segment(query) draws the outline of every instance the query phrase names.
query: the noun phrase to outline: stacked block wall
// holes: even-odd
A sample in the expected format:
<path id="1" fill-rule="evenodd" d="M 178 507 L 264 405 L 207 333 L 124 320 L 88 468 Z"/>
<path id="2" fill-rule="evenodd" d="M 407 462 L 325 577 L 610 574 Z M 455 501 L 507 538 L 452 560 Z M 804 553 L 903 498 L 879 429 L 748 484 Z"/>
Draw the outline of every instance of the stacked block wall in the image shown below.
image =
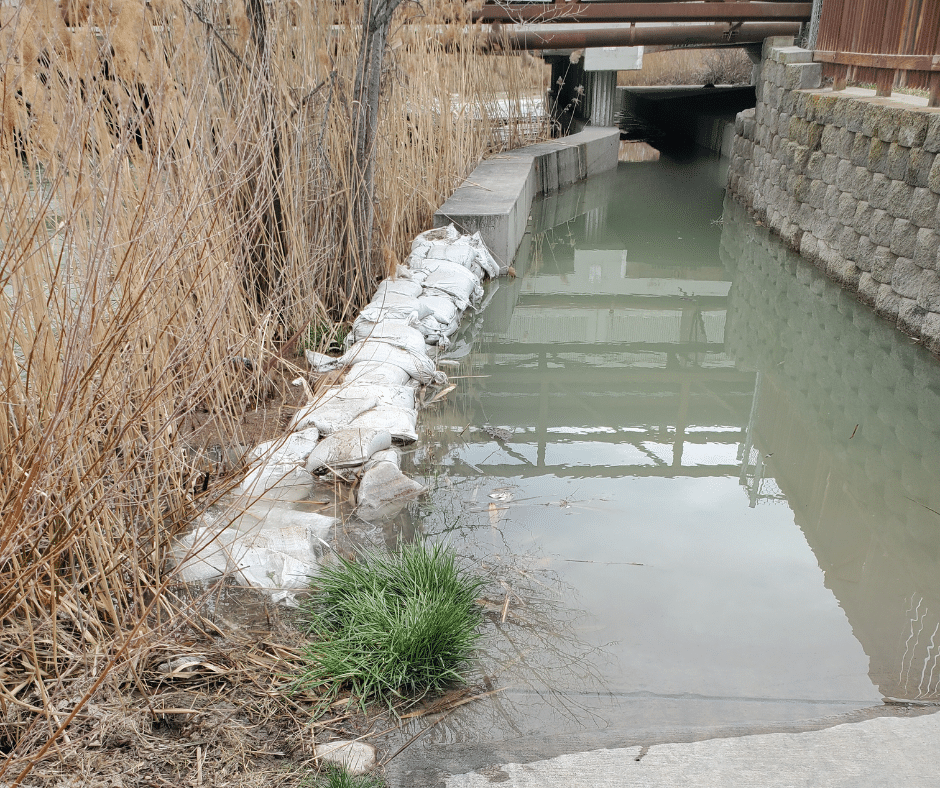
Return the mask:
<path id="1" fill-rule="evenodd" d="M 812 62 L 812 52 L 769 39 L 765 44 L 758 83 L 756 107 L 737 115 L 729 176 L 729 190 L 743 200 L 750 210 L 805 258 L 909 335 L 921 339 L 934 354 L 940 352 L 940 110 L 917 107 L 900 101 L 820 90 L 821 65 Z"/>

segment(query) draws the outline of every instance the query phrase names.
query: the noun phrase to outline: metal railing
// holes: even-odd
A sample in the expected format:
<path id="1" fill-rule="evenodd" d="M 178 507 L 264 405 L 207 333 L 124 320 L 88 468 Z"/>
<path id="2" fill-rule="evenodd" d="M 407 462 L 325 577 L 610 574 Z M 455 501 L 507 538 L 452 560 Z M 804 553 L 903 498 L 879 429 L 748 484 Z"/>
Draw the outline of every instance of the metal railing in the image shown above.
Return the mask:
<path id="1" fill-rule="evenodd" d="M 928 107 L 940 107 L 940 0 L 824 0 L 821 15 L 814 59 L 824 64 L 824 75 L 833 78 L 833 90 L 843 90 L 847 81 L 875 83 L 878 96 L 890 96 L 895 87 L 919 88 L 929 91 Z"/>

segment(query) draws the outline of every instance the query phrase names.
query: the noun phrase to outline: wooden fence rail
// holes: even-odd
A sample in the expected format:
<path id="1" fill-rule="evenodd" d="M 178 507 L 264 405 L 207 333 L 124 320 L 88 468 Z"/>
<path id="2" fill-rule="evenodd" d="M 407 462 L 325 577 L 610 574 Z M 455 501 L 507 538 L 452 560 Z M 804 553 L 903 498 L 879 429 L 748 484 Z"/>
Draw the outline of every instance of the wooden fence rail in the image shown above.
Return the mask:
<path id="1" fill-rule="evenodd" d="M 940 107 L 940 0 L 825 0 L 822 7 L 814 59 L 825 64 L 824 74 L 832 78 L 834 91 L 844 89 L 847 80 L 875 83 L 878 96 L 890 96 L 894 87 L 907 87 L 929 90 L 929 107 Z"/>

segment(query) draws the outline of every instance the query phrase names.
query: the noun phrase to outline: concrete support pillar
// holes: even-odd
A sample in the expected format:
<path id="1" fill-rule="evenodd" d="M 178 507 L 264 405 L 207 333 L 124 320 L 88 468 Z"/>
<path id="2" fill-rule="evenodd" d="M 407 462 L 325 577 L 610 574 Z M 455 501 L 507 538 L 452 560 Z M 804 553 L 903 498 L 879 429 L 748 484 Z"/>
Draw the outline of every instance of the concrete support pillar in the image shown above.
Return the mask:
<path id="1" fill-rule="evenodd" d="M 600 126 L 605 127 L 614 125 L 614 116 L 617 108 L 616 103 L 617 92 L 616 87 L 617 71 L 592 71 L 585 73 L 585 103 L 583 116 L 594 126 Z"/>

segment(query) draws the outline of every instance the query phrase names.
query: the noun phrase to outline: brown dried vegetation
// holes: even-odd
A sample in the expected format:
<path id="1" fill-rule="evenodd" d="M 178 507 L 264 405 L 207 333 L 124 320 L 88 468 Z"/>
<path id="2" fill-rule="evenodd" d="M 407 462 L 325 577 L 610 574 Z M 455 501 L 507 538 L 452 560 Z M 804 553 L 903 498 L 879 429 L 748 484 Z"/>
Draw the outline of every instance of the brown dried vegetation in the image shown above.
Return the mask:
<path id="1" fill-rule="evenodd" d="M 230 718 L 259 731 L 275 716 L 280 736 L 304 705 L 281 696 L 278 677 L 290 666 L 289 629 L 262 643 L 256 634 L 234 646 L 176 592 L 164 559 L 168 540 L 236 481 L 238 470 L 209 477 L 190 425 L 211 419 L 220 443 L 236 442 L 244 411 L 263 402 L 284 346 L 312 326 L 348 321 L 432 212 L 480 158 L 500 145 L 518 145 L 517 125 L 496 120 L 495 101 L 538 88 L 541 72 L 513 58 L 491 59 L 475 53 L 472 27 L 453 26 L 447 48 L 429 33 L 441 19 L 461 19 L 464 4 L 403 5 L 395 17 L 382 76 L 381 131 L 375 145 L 375 254 L 360 260 L 342 238 L 349 232 L 358 175 L 351 170 L 351 88 L 359 43 L 356 3 L 165 0 L 26 1 L 0 8 L 0 572 L 0 748 L 0 782 L 55 782 L 72 773 L 80 784 L 177 784 L 252 778 L 248 751 L 268 752 L 265 743 L 231 749 L 242 760 L 225 768 L 224 724 L 205 724 L 184 746 L 194 770 L 183 780 L 180 752 L 167 755 L 176 771 L 144 765 L 155 735 L 216 719 L 204 710 L 217 701 L 241 706 Z M 200 712 L 162 713 L 181 679 L 159 673 L 169 656 L 203 655 L 195 680 L 174 706 Z"/>

